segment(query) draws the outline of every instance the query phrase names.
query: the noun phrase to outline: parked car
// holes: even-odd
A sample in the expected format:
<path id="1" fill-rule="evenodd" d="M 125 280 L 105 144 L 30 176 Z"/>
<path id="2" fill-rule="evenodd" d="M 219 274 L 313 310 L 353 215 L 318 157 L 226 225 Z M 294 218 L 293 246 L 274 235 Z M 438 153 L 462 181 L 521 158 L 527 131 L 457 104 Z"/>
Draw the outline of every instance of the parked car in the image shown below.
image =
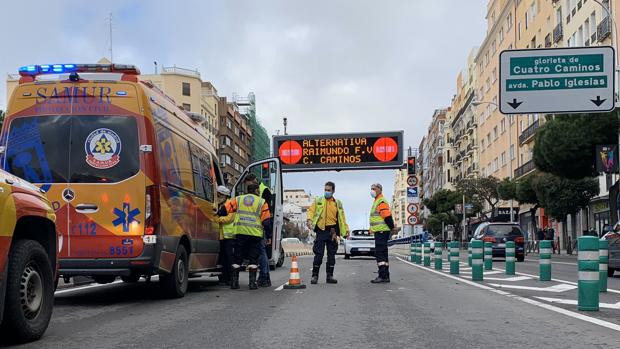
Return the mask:
<path id="1" fill-rule="evenodd" d="M 524 262 L 525 252 L 525 235 L 518 224 L 514 223 L 492 223 L 486 222 L 479 225 L 474 233 L 472 240 L 481 240 L 485 242 L 491 242 L 493 247 L 493 257 L 505 257 L 505 245 L 507 241 L 515 241 L 515 254 L 518 262 Z"/>
<path id="2" fill-rule="evenodd" d="M 607 232 L 602 238 L 608 240 L 608 276 L 611 277 L 613 276 L 615 271 L 620 271 L 620 222 L 616 223 L 614 231 Z"/>
<path id="3" fill-rule="evenodd" d="M 375 251 L 375 247 L 374 236 L 370 234 L 369 230 L 353 230 L 349 236 L 344 242 L 345 255 L 345 259 L 348 259 L 353 256 L 365 255 L 368 256 L 374 256 Z"/>
<path id="4" fill-rule="evenodd" d="M 7 338 L 18 343 L 39 339 L 44 333 L 49 323 L 52 313 L 54 301 L 54 286 L 57 270 L 57 251 L 64 246 L 59 243 L 55 225 L 56 216 L 51 204 L 37 187 L 17 177 L 0 170 L 0 345 Z"/>

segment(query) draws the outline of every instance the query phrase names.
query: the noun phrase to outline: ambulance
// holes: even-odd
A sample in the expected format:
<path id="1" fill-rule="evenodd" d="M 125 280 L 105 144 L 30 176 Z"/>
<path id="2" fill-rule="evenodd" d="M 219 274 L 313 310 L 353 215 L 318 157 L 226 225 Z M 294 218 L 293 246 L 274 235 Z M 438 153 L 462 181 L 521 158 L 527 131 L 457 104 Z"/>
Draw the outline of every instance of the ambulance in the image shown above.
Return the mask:
<path id="1" fill-rule="evenodd" d="M 88 276 L 100 283 L 110 283 L 120 276 L 124 282 L 136 282 L 142 277 L 157 275 L 164 295 L 171 297 L 182 297 L 186 293 L 189 277 L 218 271 L 219 236 L 218 225 L 214 219 L 217 205 L 216 186 L 224 184 L 215 148 L 206 136 L 201 115 L 184 112 L 177 104 L 149 81 L 141 80 L 136 66 L 117 64 L 50 64 L 25 66 L 19 69 L 20 80 L 9 101 L 5 126 L 0 137 L 0 145 L 4 146 L 1 162 L 6 171 L 34 183 L 47 193 L 57 216 L 57 228 L 63 239 L 59 257 L 59 272 L 62 277 Z M 274 194 L 274 241 L 270 262 L 274 265 L 280 256 L 279 240 L 282 223 L 280 162 L 276 159 L 266 159 L 249 165 L 233 189 L 238 193 L 242 191 L 242 178 L 249 172 L 257 173 Z"/>
<path id="2" fill-rule="evenodd" d="M 51 318 L 54 300 L 54 283 L 57 266 L 57 255 L 58 237 L 55 227 L 55 215 L 50 203 L 37 187 L 0 169 L 0 345 L 7 344 L 7 340 L 21 342 L 36 340 L 44 334 Z"/>

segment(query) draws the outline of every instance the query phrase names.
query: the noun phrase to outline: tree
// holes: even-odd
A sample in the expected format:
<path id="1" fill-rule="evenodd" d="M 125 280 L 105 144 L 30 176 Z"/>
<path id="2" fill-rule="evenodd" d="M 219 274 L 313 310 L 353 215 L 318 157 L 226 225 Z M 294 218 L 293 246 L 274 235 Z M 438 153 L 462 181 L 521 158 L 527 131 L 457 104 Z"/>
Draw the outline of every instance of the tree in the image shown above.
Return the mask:
<path id="1" fill-rule="evenodd" d="M 454 210 L 455 205 L 462 201 L 462 196 L 458 193 L 451 190 L 443 189 L 434 193 L 431 198 L 424 199 L 423 203 L 425 207 L 429 209 L 432 214 L 448 212 Z"/>
<path id="2" fill-rule="evenodd" d="M 509 178 L 504 178 L 503 180 L 499 182 L 498 189 L 498 194 L 500 199 L 505 200 L 516 200 L 516 191 L 517 183 L 513 180 Z"/>
<path id="3" fill-rule="evenodd" d="M 573 216 L 572 223 L 573 231 L 576 227 L 575 214 L 581 209 L 587 207 L 591 199 L 599 193 L 599 186 L 597 178 L 571 179 L 559 177 L 548 173 L 541 173 L 533 183 L 534 190 L 538 199 L 548 215 L 563 222 L 563 235 L 566 236 L 566 216 L 569 215 Z"/>
<path id="4" fill-rule="evenodd" d="M 499 201 L 499 195 L 498 191 L 499 181 L 496 177 L 488 176 L 490 177 L 470 178 L 463 179 L 457 183 L 457 190 L 465 195 L 468 200 L 475 200 L 477 199 L 487 203 L 491 208 L 491 218 L 495 217 L 495 210 L 496 206 Z"/>
<path id="5" fill-rule="evenodd" d="M 557 115 L 538 130 L 535 139 L 535 144 L 533 152 L 533 159 L 536 166 L 539 170 L 561 177 L 572 179 L 578 179 L 597 176 L 595 165 L 595 146 L 605 144 L 618 144 L 618 111 L 608 113 L 598 114 L 583 114 Z"/>
<path id="6" fill-rule="evenodd" d="M 452 224 L 453 225 L 457 223 L 458 219 L 454 213 L 450 212 L 442 212 L 440 213 L 431 214 L 427 219 L 426 224 L 426 229 L 433 235 L 438 235 L 443 234 L 442 227 L 442 221 L 444 225 L 448 225 Z"/>

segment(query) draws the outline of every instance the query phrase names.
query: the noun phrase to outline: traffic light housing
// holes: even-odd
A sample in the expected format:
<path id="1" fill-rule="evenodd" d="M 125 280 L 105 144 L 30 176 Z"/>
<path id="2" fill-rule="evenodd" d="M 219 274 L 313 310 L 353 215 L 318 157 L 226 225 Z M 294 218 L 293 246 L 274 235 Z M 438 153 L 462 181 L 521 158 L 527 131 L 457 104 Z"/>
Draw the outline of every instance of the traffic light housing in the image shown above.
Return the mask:
<path id="1" fill-rule="evenodd" d="M 407 174 L 410 175 L 415 175 L 416 171 L 415 169 L 416 165 L 415 158 L 414 156 L 409 156 L 407 159 Z"/>

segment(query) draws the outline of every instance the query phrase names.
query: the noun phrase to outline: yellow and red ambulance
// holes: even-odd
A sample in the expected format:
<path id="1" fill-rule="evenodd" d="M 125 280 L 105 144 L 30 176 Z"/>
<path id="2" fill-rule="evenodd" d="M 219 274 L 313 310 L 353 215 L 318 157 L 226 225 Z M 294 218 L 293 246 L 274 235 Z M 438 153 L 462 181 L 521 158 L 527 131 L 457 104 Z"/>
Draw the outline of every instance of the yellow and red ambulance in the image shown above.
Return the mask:
<path id="1" fill-rule="evenodd" d="M 48 326 L 52 313 L 53 305 L 54 283 L 56 270 L 58 238 L 55 227 L 55 215 L 50 203 L 37 187 L 17 177 L 0 170 L 0 345 L 7 339 L 22 341 L 30 341 L 40 338 Z"/>
<path id="2" fill-rule="evenodd" d="M 186 113 L 149 81 L 140 81 L 137 67 L 117 64 L 55 64 L 26 66 L 19 69 L 21 78 L 9 101 L 5 126 L 0 137 L 0 144 L 6 148 L 1 161 L 4 169 L 37 185 L 48 194 L 57 215 L 57 229 L 62 235 L 64 243 L 60 250 L 60 274 L 66 278 L 78 275 L 90 276 L 100 283 L 112 282 L 119 275 L 125 282 L 135 282 L 142 276 L 158 274 L 165 293 L 172 297 L 181 297 L 186 293 L 189 274 L 216 271 L 219 248 L 218 225 L 214 219 L 216 187 L 223 183 L 214 146 L 208 140 L 200 115 Z"/>

